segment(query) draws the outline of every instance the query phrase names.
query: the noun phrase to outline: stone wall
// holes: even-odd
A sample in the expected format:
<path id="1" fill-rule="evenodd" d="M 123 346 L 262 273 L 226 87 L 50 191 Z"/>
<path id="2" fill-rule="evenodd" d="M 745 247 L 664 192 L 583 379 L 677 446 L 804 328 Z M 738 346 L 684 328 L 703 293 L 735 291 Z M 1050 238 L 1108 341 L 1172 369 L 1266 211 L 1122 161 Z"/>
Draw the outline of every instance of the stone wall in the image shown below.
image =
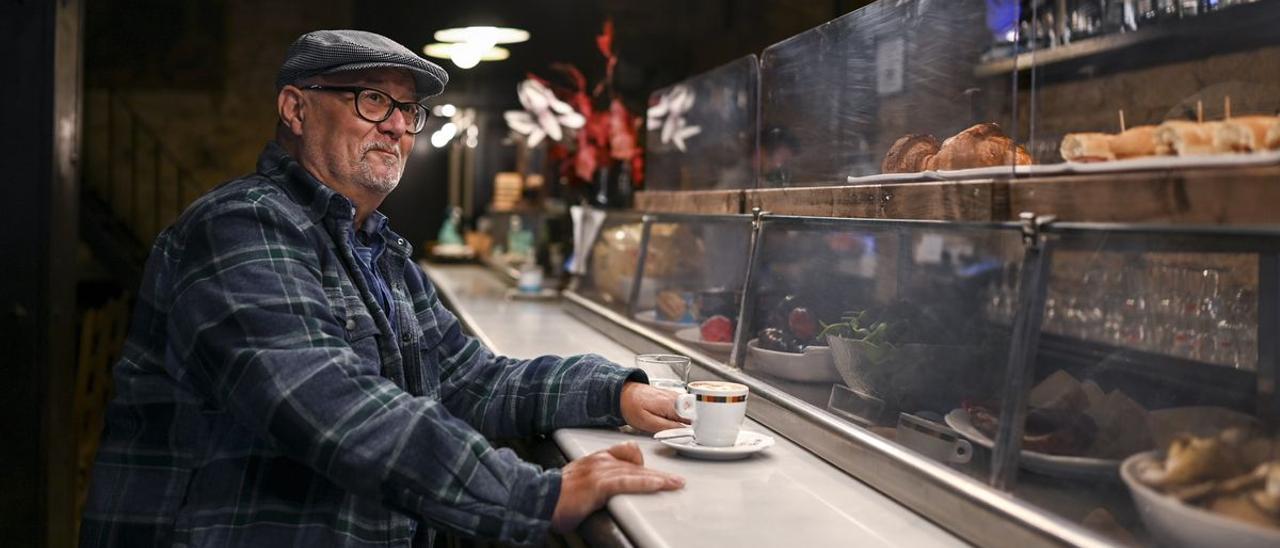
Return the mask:
<path id="1" fill-rule="evenodd" d="M 1233 115 L 1258 114 L 1275 114 L 1280 106 L 1280 45 L 1250 51 L 1208 56 L 1200 59 L 1088 78 L 1072 79 L 1036 86 L 1037 94 L 1034 141 L 1030 145 L 1039 162 L 1060 162 L 1057 151 L 1062 135 L 1069 132 L 1093 131 L 1114 132 L 1119 130 L 1118 110 L 1125 110 L 1126 125 L 1157 124 L 1167 119 L 1194 118 L 1198 100 L 1202 105 L 1205 121 L 1222 119 L 1225 98 L 1230 97 Z M 1030 120 L 1030 94 L 1022 94 L 1019 103 L 1019 120 Z M 1031 128 L 1024 124 L 1021 135 L 1028 135 Z M 1044 69 L 1052 74 L 1053 66 Z"/>
<path id="2" fill-rule="evenodd" d="M 208 72 L 214 77 L 196 78 L 207 85 L 200 88 L 191 86 L 192 78 L 176 78 L 182 72 L 181 57 L 169 56 L 163 59 L 173 66 L 153 66 L 135 83 L 120 80 L 120 66 L 86 67 L 90 74 L 86 99 L 87 126 L 86 143 L 91 155 L 90 162 L 106 162 L 107 90 L 141 117 L 141 123 L 160 137 L 161 145 L 186 169 L 199 189 L 208 189 L 221 181 L 250 171 L 264 143 L 272 138 L 275 121 L 274 75 L 288 45 L 302 33 L 319 28 L 338 28 L 350 25 L 351 0 L 316 0 L 301 8 L 298 3 L 282 0 L 226 0 L 217 15 L 225 32 L 218 51 L 202 51 L 197 54 L 223 59 L 226 66 Z M 118 177 L 127 177 L 130 151 L 127 123 L 119 110 L 112 113 L 116 133 L 113 148 Z M 127 41 L 130 33 L 146 32 L 159 22 L 139 17 L 133 25 L 89 34 L 102 40 Z M 145 157 L 151 144 L 145 137 L 138 146 Z M 137 9 L 116 0 L 122 9 Z"/>

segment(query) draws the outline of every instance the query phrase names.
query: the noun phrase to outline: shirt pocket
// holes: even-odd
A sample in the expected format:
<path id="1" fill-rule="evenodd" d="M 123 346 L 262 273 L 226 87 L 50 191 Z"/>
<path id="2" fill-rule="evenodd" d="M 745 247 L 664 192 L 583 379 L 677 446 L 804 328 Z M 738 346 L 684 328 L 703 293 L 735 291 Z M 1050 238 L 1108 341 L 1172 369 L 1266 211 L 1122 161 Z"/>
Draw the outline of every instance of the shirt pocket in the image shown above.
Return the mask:
<path id="1" fill-rule="evenodd" d="M 443 335 L 437 322 L 436 315 L 429 309 L 416 312 L 415 317 L 416 323 L 419 329 L 420 345 L 422 349 L 428 351 L 432 350 L 442 342 Z"/>
<path id="2" fill-rule="evenodd" d="M 358 373 L 377 375 L 381 369 L 381 358 L 378 346 L 379 331 L 374 320 L 358 295 L 345 294 L 340 287 L 324 289 L 333 314 L 343 331 L 344 338 L 348 345 L 358 357 Z"/>

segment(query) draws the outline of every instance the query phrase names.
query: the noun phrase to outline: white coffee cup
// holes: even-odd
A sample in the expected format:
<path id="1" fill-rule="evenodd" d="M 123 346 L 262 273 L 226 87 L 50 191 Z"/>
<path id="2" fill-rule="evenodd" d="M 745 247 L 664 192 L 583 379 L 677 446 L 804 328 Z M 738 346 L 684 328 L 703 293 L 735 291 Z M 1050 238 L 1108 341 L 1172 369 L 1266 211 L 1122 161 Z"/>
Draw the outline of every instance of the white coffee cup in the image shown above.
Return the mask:
<path id="1" fill-rule="evenodd" d="M 737 383 L 718 381 L 695 381 L 687 385 L 688 394 L 678 395 L 676 403 L 676 411 L 681 417 L 693 420 L 694 439 L 700 445 L 715 447 L 727 447 L 735 445 L 746 411 L 749 387 Z"/>
<path id="2" fill-rule="evenodd" d="M 905 413 L 900 413 L 895 438 L 898 443 L 937 461 L 956 463 L 968 463 L 973 455 L 973 449 L 970 443 L 948 427 Z"/>
<path id="3" fill-rule="evenodd" d="M 649 381 L 650 386 L 661 389 L 681 394 L 687 393 L 684 382 L 680 379 L 662 378 L 651 378 Z"/>

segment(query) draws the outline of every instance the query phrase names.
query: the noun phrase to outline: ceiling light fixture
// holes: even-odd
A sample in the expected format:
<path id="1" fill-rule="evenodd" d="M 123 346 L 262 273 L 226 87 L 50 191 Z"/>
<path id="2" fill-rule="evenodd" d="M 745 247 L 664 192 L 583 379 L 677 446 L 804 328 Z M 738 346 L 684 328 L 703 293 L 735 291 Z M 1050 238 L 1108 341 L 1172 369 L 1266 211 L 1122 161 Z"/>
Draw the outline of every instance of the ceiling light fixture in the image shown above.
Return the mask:
<path id="1" fill-rule="evenodd" d="M 493 46 L 485 46 L 469 43 L 434 43 L 426 45 L 423 51 L 427 56 L 452 60 L 455 65 L 463 69 L 473 68 L 482 61 L 500 61 L 509 58 L 511 52 L 504 48 Z"/>
<path id="2" fill-rule="evenodd" d="M 530 36 L 529 32 L 521 29 L 504 27 L 484 26 L 470 26 L 466 27 L 451 28 L 438 31 L 433 34 L 434 39 L 440 42 L 452 42 L 456 43 L 469 42 L 496 44 L 508 44 L 525 42 L 529 40 Z"/>
<path id="3" fill-rule="evenodd" d="M 434 37 L 439 43 L 428 44 L 423 50 L 426 56 L 449 59 L 459 68 L 468 69 L 477 65 L 482 61 L 499 61 L 509 58 L 509 51 L 495 45 L 500 44 L 520 43 L 529 40 L 530 34 L 526 31 L 514 28 L 486 26 L 471 26 L 446 29 L 435 32 Z"/>

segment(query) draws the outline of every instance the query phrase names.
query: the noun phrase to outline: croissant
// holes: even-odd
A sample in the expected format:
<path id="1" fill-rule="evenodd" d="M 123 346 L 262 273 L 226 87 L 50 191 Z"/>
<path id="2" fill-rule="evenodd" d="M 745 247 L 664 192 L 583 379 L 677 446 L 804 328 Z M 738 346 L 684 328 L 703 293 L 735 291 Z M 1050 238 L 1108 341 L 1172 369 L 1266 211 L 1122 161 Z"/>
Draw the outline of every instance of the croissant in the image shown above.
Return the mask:
<path id="1" fill-rule="evenodd" d="M 998 124 L 992 123 L 979 123 L 945 140 L 942 144 L 938 153 L 930 158 L 926 163 L 926 169 L 953 170 L 997 166 L 1013 164 L 1020 165 L 1028 165 L 1033 163 L 1030 156 L 1024 148 L 1016 144 L 1002 132 Z"/>
<path id="2" fill-rule="evenodd" d="M 924 134 L 908 134 L 897 140 L 886 155 L 882 163 L 882 173 L 907 173 L 923 171 L 926 159 L 939 151 L 939 144 L 935 136 Z"/>

